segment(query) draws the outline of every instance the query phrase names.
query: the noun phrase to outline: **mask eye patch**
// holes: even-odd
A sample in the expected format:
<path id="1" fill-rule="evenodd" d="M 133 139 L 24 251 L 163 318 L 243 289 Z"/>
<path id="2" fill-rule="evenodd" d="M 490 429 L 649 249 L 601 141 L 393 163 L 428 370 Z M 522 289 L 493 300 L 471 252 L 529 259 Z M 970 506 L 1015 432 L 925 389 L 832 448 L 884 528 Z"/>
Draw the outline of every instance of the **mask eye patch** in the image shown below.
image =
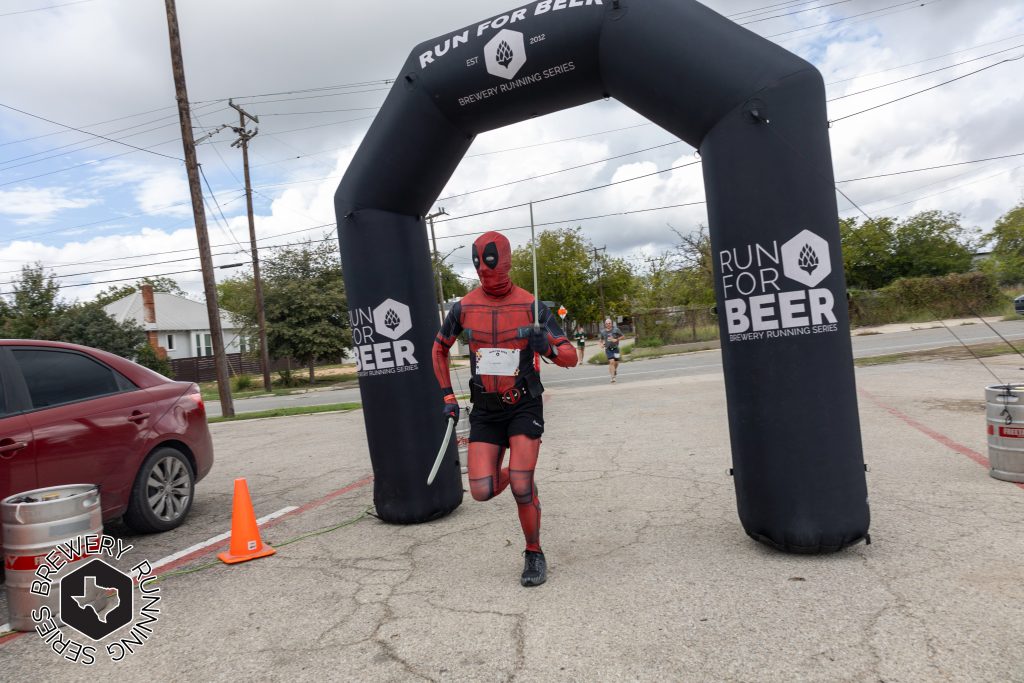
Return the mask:
<path id="1" fill-rule="evenodd" d="M 489 268 L 493 269 L 497 268 L 499 261 L 499 255 L 497 246 L 494 242 L 490 242 L 485 247 L 483 252 L 484 262 Z"/>
<path id="2" fill-rule="evenodd" d="M 480 258 L 475 243 L 472 247 L 472 261 L 476 270 L 480 268 Z"/>

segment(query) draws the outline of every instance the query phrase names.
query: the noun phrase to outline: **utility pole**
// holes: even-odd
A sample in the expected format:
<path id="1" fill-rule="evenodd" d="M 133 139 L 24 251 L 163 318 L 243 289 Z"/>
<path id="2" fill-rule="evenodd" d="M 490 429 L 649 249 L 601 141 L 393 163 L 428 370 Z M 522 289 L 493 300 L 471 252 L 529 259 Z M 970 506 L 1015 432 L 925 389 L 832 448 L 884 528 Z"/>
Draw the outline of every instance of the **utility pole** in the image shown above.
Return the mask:
<path id="1" fill-rule="evenodd" d="M 445 317 L 444 308 L 444 297 L 439 255 L 437 248 L 434 227 L 434 218 L 441 216 L 448 215 L 444 208 L 440 207 L 438 212 L 425 216 L 430 228 L 433 252 L 433 257 L 437 286 L 439 314 L 442 325 Z"/>
<path id="2" fill-rule="evenodd" d="M 258 134 L 258 126 L 252 133 L 245 128 L 247 118 L 258 125 L 259 121 L 258 117 L 250 114 L 229 100 L 229 106 L 239 111 L 239 127 L 234 129 L 239 138 L 231 146 L 242 148 L 245 188 L 255 290 L 258 329 L 264 389 L 269 393 L 272 389 L 271 382 L 269 352 L 267 339 L 264 301 L 257 242 L 256 238 L 248 154 L 248 142 Z"/>
<path id="3" fill-rule="evenodd" d="M 603 270 L 602 263 L 597 257 L 598 252 L 606 252 L 606 245 L 600 248 L 594 247 L 593 250 L 593 258 L 597 265 L 598 271 L 598 280 L 600 295 L 602 323 L 607 314 L 605 307 L 605 301 L 603 287 Z"/>
<path id="4" fill-rule="evenodd" d="M 165 0 L 173 75 L 175 84 L 182 139 L 200 257 L 208 315 L 211 332 L 221 410 L 223 417 L 233 417 L 235 413 L 230 389 L 228 367 L 224 348 L 222 328 L 217 296 L 213 259 L 211 252 L 199 175 L 181 48 L 175 0 Z"/>

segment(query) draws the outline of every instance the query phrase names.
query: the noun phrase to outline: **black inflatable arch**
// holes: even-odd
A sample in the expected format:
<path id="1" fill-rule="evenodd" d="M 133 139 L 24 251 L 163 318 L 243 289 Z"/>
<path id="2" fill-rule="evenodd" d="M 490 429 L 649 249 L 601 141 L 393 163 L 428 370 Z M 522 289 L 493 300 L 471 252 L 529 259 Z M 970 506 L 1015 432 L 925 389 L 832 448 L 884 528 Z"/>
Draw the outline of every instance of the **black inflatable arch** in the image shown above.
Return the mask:
<path id="1" fill-rule="evenodd" d="M 335 198 L 343 266 L 357 353 L 366 428 L 375 478 L 375 503 L 382 520 L 412 524 L 445 515 L 461 504 L 462 490 L 454 443 L 433 486 L 424 483 L 443 433 L 440 396 L 431 367 L 430 348 L 438 326 L 424 219 L 478 133 L 612 96 L 701 151 L 713 250 L 735 482 L 741 523 L 749 536 L 794 553 L 836 550 L 867 537 L 869 518 L 823 85 L 819 72 L 807 62 L 691 0 L 542 0 L 427 42 L 414 49 L 341 182 Z"/>

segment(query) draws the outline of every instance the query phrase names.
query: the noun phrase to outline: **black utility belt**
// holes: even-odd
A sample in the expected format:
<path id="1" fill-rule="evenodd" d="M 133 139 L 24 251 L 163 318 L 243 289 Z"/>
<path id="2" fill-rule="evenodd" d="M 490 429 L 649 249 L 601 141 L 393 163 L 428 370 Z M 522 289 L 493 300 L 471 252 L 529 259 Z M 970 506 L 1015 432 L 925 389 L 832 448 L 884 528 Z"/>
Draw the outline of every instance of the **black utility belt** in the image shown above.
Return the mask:
<path id="1" fill-rule="evenodd" d="M 471 380 L 470 385 L 471 401 L 475 408 L 481 408 L 485 410 L 503 410 L 513 407 L 527 398 L 535 398 L 541 396 L 544 389 L 539 377 L 535 374 L 531 374 L 521 380 L 513 387 L 503 392 L 485 392 L 482 386 Z"/>

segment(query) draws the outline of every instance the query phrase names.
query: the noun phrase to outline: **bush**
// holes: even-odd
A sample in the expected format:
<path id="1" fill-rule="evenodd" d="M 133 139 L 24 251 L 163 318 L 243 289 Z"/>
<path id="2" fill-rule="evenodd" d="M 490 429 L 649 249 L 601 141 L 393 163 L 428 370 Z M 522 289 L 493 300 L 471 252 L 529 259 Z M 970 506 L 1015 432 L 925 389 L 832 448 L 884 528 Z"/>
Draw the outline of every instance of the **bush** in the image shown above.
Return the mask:
<path id="1" fill-rule="evenodd" d="M 237 392 L 245 391 L 249 389 L 253 386 L 253 380 L 251 376 L 246 374 L 235 376 L 234 381 L 234 390 Z"/>
<path id="2" fill-rule="evenodd" d="M 155 350 L 147 342 L 140 345 L 136 350 L 135 362 L 156 372 L 166 377 L 171 378 L 173 372 L 171 364 L 168 359 L 158 357 Z"/>
<path id="3" fill-rule="evenodd" d="M 644 336 L 636 344 L 637 347 L 646 348 L 652 348 L 666 345 L 660 336 Z"/>
<path id="4" fill-rule="evenodd" d="M 278 379 L 274 382 L 284 387 L 291 387 L 298 386 L 300 381 L 290 369 L 278 370 Z"/>
<path id="5" fill-rule="evenodd" d="M 999 290 L 994 277 L 988 274 L 976 272 L 935 277 L 899 279 L 883 289 L 871 291 L 851 290 L 849 302 L 851 325 L 877 325 L 898 322 L 914 322 L 945 318 L 964 317 L 1002 313 L 1007 303 L 1006 295 Z"/>

